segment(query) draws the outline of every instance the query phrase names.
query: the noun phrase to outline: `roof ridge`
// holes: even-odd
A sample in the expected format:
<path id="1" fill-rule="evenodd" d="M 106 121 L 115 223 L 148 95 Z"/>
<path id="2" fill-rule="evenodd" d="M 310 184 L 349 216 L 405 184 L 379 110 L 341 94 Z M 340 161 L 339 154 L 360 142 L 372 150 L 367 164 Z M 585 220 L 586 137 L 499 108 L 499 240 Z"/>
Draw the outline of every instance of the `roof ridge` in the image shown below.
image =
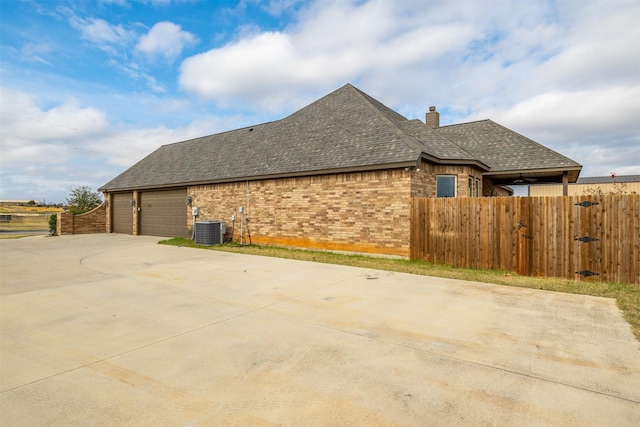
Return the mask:
<path id="1" fill-rule="evenodd" d="M 439 126 L 439 127 L 432 129 L 435 131 L 442 137 L 457 147 L 462 151 L 468 155 L 470 159 L 478 159 L 474 155 L 461 145 L 449 138 L 445 135 L 439 132 L 437 132 L 439 128 L 447 127 L 456 126 L 460 124 L 452 124 L 454 125 Z M 487 119 L 478 121 L 479 122 L 484 121 L 489 119 Z M 490 171 L 491 167 L 487 165 Z"/>
<path id="2" fill-rule="evenodd" d="M 354 90 L 362 97 L 373 107 L 374 107 L 377 112 L 383 114 L 386 118 L 386 114 L 382 113 L 380 106 L 386 112 L 391 113 L 389 114 L 402 121 L 409 120 L 397 112 L 371 96 L 365 92 L 350 84 L 348 84 L 343 87 L 348 87 Z"/>
<path id="3" fill-rule="evenodd" d="M 388 122 L 388 123 L 396 134 L 400 135 L 402 140 L 416 153 L 418 159 L 423 153 L 427 154 L 421 145 L 415 141 L 417 139 L 413 136 L 408 134 L 398 126 L 398 122 L 393 121 L 378 107 L 382 107 L 386 111 L 392 113 L 391 115 L 396 117 L 401 122 L 409 122 L 409 119 L 408 119 L 356 87 L 348 83 L 348 84 L 343 87 L 348 87 L 356 92 L 356 94 L 365 100 L 367 104 L 366 105 L 378 116 L 384 121 Z"/>
<path id="4" fill-rule="evenodd" d="M 476 123 L 484 122 L 489 121 L 493 121 L 490 119 L 482 119 L 478 120 L 474 120 L 474 121 L 458 123 L 441 126 L 440 126 L 436 129 L 439 129 L 449 127 L 459 126 L 471 124 Z"/>
<path id="5" fill-rule="evenodd" d="M 422 143 L 422 140 L 416 136 L 408 134 L 405 130 L 400 127 L 400 130 L 404 133 L 410 138 L 418 142 L 411 141 L 410 144 L 415 144 L 415 146 L 421 154 L 423 153 L 440 159 L 440 157 L 434 155 L 426 150 L 426 144 Z M 417 122 L 423 125 L 425 124 L 419 119 L 410 119 L 412 120 L 407 120 L 407 124 L 411 124 Z"/>
<path id="6" fill-rule="evenodd" d="M 488 170 L 492 169 L 488 165 L 480 161 L 467 150 L 437 131 L 437 129 L 429 128 L 425 123 L 418 119 L 414 119 L 407 121 L 407 124 L 415 123 L 421 125 L 418 131 L 423 132 L 426 136 L 430 136 L 440 138 L 451 144 L 460 150 L 467 157 L 449 157 L 449 158 L 434 154 L 434 150 L 438 150 L 433 145 L 435 141 L 432 141 L 430 146 L 421 138 L 416 135 L 414 137 L 422 146 L 422 153 L 432 157 L 441 161 L 450 160 L 468 161 L 470 160 L 479 162 L 484 167 Z M 434 135 L 429 135 L 431 133 Z"/>

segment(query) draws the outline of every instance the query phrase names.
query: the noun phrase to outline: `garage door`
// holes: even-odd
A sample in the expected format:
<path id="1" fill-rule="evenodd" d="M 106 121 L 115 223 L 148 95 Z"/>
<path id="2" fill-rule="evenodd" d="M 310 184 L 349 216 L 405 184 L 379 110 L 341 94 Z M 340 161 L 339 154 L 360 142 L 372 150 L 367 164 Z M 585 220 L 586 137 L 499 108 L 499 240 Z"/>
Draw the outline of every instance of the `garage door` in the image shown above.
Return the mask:
<path id="1" fill-rule="evenodd" d="M 186 189 L 180 189 L 176 190 L 155 191 L 143 192 L 140 195 L 140 234 L 147 235 L 173 237 L 185 237 L 188 235 L 187 226 L 187 219 L 188 207 L 185 202 L 186 196 Z"/>
<path id="2" fill-rule="evenodd" d="M 134 195 L 130 192 L 128 193 L 117 193 L 113 195 L 112 206 L 112 231 L 116 233 L 120 233 L 133 234 L 133 209 L 130 202 Z"/>

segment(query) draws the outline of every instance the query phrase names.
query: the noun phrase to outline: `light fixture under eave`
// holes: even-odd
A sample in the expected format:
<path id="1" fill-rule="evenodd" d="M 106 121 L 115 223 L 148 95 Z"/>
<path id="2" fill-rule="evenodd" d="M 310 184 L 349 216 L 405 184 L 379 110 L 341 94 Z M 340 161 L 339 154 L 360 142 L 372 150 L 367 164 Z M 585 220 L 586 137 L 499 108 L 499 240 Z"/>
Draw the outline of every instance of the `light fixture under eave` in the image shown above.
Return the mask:
<path id="1" fill-rule="evenodd" d="M 512 182 L 515 184 L 532 183 L 537 181 L 537 179 L 533 178 L 526 178 L 521 174 L 519 174 L 519 177 Z"/>

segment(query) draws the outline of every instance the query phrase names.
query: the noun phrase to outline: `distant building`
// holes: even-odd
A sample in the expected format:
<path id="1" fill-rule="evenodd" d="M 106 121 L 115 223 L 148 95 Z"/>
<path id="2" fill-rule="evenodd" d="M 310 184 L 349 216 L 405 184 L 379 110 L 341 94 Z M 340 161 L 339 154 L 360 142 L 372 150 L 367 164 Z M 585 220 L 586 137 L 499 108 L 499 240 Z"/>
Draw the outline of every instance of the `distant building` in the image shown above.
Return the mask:
<path id="1" fill-rule="evenodd" d="M 609 194 L 636 194 L 640 193 L 640 175 L 625 175 L 617 176 L 612 174 L 611 176 L 597 177 L 579 177 L 575 183 L 569 183 L 568 188 L 568 195 Z M 529 196 L 562 196 L 562 185 L 558 184 L 543 184 L 539 185 L 529 185 Z"/>
<path id="2" fill-rule="evenodd" d="M 0 200 L 0 206 L 23 206 L 32 204 L 33 205 L 39 205 L 41 201 L 31 199 L 27 200 L 12 200 L 6 199 L 8 200 Z"/>

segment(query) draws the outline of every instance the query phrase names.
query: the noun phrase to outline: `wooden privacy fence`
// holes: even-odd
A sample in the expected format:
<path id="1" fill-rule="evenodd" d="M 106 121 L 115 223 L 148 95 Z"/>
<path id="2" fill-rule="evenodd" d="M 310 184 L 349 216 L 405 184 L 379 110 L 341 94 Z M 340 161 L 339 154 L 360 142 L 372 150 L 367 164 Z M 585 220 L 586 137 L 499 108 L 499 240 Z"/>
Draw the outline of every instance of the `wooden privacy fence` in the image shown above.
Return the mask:
<path id="1" fill-rule="evenodd" d="M 425 198 L 412 199 L 411 258 L 462 267 L 497 269 L 517 272 L 522 275 L 556 277 L 575 279 L 593 278 L 598 280 L 640 283 L 640 194 L 617 195 L 546 197 Z"/>

